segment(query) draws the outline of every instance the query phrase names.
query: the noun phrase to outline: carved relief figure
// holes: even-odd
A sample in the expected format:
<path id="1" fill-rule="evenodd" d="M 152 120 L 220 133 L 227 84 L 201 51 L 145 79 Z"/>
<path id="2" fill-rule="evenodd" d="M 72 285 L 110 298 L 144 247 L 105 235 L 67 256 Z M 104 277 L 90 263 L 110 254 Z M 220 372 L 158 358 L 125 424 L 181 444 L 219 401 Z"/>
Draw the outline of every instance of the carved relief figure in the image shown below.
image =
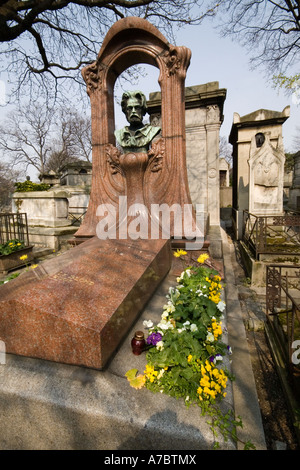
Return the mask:
<path id="1" fill-rule="evenodd" d="M 278 141 L 277 148 L 274 148 L 270 141 L 270 137 L 268 133 L 257 133 L 252 139 L 250 150 L 250 157 L 249 161 L 250 171 L 250 182 L 249 205 L 250 212 L 254 212 L 263 211 L 264 214 L 282 211 L 283 174 L 284 154 Z"/>
<path id="2" fill-rule="evenodd" d="M 271 187 L 278 186 L 279 170 L 279 165 L 277 160 L 274 160 L 274 156 L 272 154 L 268 154 L 263 156 L 256 162 L 254 170 L 254 178 L 255 184 L 267 187 Z"/>
<path id="3" fill-rule="evenodd" d="M 123 94 L 121 104 L 122 109 L 130 125 L 115 131 L 115 136 L 117 141 L 120 145 L 124 153 L 139 152 L 147 152 L 153 139 L 160 133 L 161 129 L 160 127 L 149 125 L 151 124 L 143 124 L 143 118 L 147 111 L 146 98 L 142 92 L 136 91 L 130 92 L 128 91 Z"/>

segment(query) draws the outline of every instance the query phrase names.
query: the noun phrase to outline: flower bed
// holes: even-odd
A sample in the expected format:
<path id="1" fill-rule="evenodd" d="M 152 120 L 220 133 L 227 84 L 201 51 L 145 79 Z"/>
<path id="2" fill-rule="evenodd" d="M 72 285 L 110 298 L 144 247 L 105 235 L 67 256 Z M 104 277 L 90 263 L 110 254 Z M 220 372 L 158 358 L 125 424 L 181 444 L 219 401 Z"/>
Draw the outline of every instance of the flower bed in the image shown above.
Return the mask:
<path id="1" fill-rule="evenodd" d="M 5 274 L 8 272 L 31 262 L 34 258 L 32 251 L 34 246 L 27 246 L 25 247 L 23 242 L 18 240 L 11 240 L 0 246 L 0 273 Z"/>
<path id="2" fill-rule="evenodd" d="M 199 255 L 197 266 L 188 266 L 177 279 L 176 287 L 170 288 L 160 321 L 156 326 L 150 320 L 143 323 L 149 332 L 146 341 L 146 356 L 147 362 L 144 373 L 139 375 L 137 369 L 132 369 L 126 373 L 127 378 L 132 386 L 137 389 L 144 387 L 155 393 L 164 393 L 173 397 L 183 399 L 187 406 L 198 405 L 201 409 L 202 413 L 206 413 L 212 417 L 212 428 L 218 425 L 225 437 L 231 436 L 236 439 L 236 426 L 241 426 L 241 420 L 237 420 L 228 412 L 224 417 L 218 408 L 218 402 L 226 397 L 226 389 L 229 380 L 234 379 L 225 365 L 225 356 L 232 353 L 230 347 L 222 340 L 225 303 L 222 299 L 222 287 L 219 273 L 205 264 L 208 255 Z M 187 253 L 182 250 L 178 250 L 174 254 L 178 257 L 183 257 Z M 251 447 L 251 443 L 247 443 L 246 448 Z"/>

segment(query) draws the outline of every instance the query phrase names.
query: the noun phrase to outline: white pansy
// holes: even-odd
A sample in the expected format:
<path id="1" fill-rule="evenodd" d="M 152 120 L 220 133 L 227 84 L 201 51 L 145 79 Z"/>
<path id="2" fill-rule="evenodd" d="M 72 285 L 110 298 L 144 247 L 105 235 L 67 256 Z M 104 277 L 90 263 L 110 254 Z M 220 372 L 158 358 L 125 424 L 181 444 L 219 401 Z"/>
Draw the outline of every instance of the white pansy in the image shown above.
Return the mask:
<path id="1" fill-rule="evenodd" d="M 168 311 L 166 312 L 171 313 L 175 311 L 175 307 L 171 301 L 168 301 L 166 305 L 163 306 L 163 310 Z"/>
<path id="2" fill-rule="evenodd" d="M 164 345 L 163 341 L 160 341 L 156 343 L 156 346 L 157 350 L 162 351 L 164 349 Z"/>
<path id="3" fill-rule="evenodd" d="M 213 363 L 214 362 L 215 365 L 216 363 L 216 362 L 220 361 L 224 360 L 223 359 L 222 355 L 218 354 L 215 356 Z"/>
<path id="4" fill-rule="evenodd" d="M 162 320 L 166 320 L 169 315 L 170 314 L 166 311 L 164 311 L 161 316 Z"/>
<path id="5" fill-rule="evenodd" d="M 183 323 L 183 326 L 186 327 L 190 325 L 190 321 L 187 320 L 187 321 Z"/>
<path id="6" fill-rule="evenodd" d="M 164 320 L 162 319 L 158 324 L 157 326 L 158 328 L 163 330 L 172 329 L 174 328 L 173 324 L 169 321 Z"/>
<path id="7" fill-rule="evenodd" d="M 196 324 L 191 324 L 190 328 L 191 332 L 199 331 L 198 330 L 198 328 Z"/>
<path id="8" fill-rule="evenodd" d="M 151 328 L 153 326 L 153 322 L 150 320 L 147 320 L 143 321 L 143 326 L 146 328 Z"/>
<path id="9" fill-rule="evenodd" d="M 224 301 L 219 301 L 217 305 L 218 310 L 222 312 L 225 310 L 226 305 Z"/>
<path id="10" fill-rule="evenodd" d="M 215 339 L 213 334 L 210 332 L 209 331 L 206 337 L 206 341 L 213 342 L 214 342 Z"/>

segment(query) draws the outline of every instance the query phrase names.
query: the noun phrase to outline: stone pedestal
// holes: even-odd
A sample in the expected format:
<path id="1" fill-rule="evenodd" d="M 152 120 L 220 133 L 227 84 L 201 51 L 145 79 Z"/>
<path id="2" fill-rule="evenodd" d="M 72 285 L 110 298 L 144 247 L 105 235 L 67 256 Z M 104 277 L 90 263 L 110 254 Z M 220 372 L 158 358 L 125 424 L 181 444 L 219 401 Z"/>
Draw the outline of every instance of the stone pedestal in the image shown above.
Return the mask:
<path id="1" fill-rule="evenodd" d="M 74 227 L 69 217 L 69 204 L 68 197 L 71 195 L 66 191 L 59 188 L 46 191 L 18 192 L 14 193 L 13 197 L 12 206 L 12 211 L 20 210 L 27 213 L 28 227 L 28 231 L 30 243 L 38 247 L 48 247 L 56 250 L 60 248 L 62 244 L 67 242 L 74 234 L 78 229 L 78 227 Z"/>
<path id="2" fill-rule="evenodd" d="M 28 225 L 31 226 L 58 227 L 71 225 L 71 222 L 68 218 L 68 204 L 67 193 L 60 189 L 55 190 L 24 192 L 18 192 L 13 194 L 13 199 L 12 208 L 13 212 L 17 212 L 17 209 L 22 212 L 26 212 L 27 214 Z"/>

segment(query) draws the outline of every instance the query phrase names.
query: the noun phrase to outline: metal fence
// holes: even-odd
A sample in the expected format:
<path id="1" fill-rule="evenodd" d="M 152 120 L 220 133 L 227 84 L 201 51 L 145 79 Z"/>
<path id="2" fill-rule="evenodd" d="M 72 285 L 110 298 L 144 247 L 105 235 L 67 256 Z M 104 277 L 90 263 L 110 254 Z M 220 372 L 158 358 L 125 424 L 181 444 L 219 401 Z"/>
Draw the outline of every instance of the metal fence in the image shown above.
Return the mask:
<path id="1" fill-rule="evenodd" d="M 300 336 L 300 265 L 272 264 L 267 266 L 266 273 L 266 313 L 268 323 L 271 327 L 280 349 L 281 356 L 285 362 L 286 368 L 294 385 L 299 389 L 300 385 L 300 354 L 299 350 Z"/>
<path id="2" fill-rule="evenodd" d="M 261 254 L 300 255 L 300 214 L 295 212 L 286 212 L 282 215 L 274 216 L 259 216 L 247 211 L 243 211 L 244 218 L 243 225 L 243 240 L 246 245 L 256 260 L 259 260 Z"/>
<path id="3" fill-rule="evenodd" d="M 28 232 L 27 213 L 0 213 L 0 244 L 3 244 L 10 240 L 18 239 L 23 242 L 25 246 L 29 246 L 29 237 Z"/>

